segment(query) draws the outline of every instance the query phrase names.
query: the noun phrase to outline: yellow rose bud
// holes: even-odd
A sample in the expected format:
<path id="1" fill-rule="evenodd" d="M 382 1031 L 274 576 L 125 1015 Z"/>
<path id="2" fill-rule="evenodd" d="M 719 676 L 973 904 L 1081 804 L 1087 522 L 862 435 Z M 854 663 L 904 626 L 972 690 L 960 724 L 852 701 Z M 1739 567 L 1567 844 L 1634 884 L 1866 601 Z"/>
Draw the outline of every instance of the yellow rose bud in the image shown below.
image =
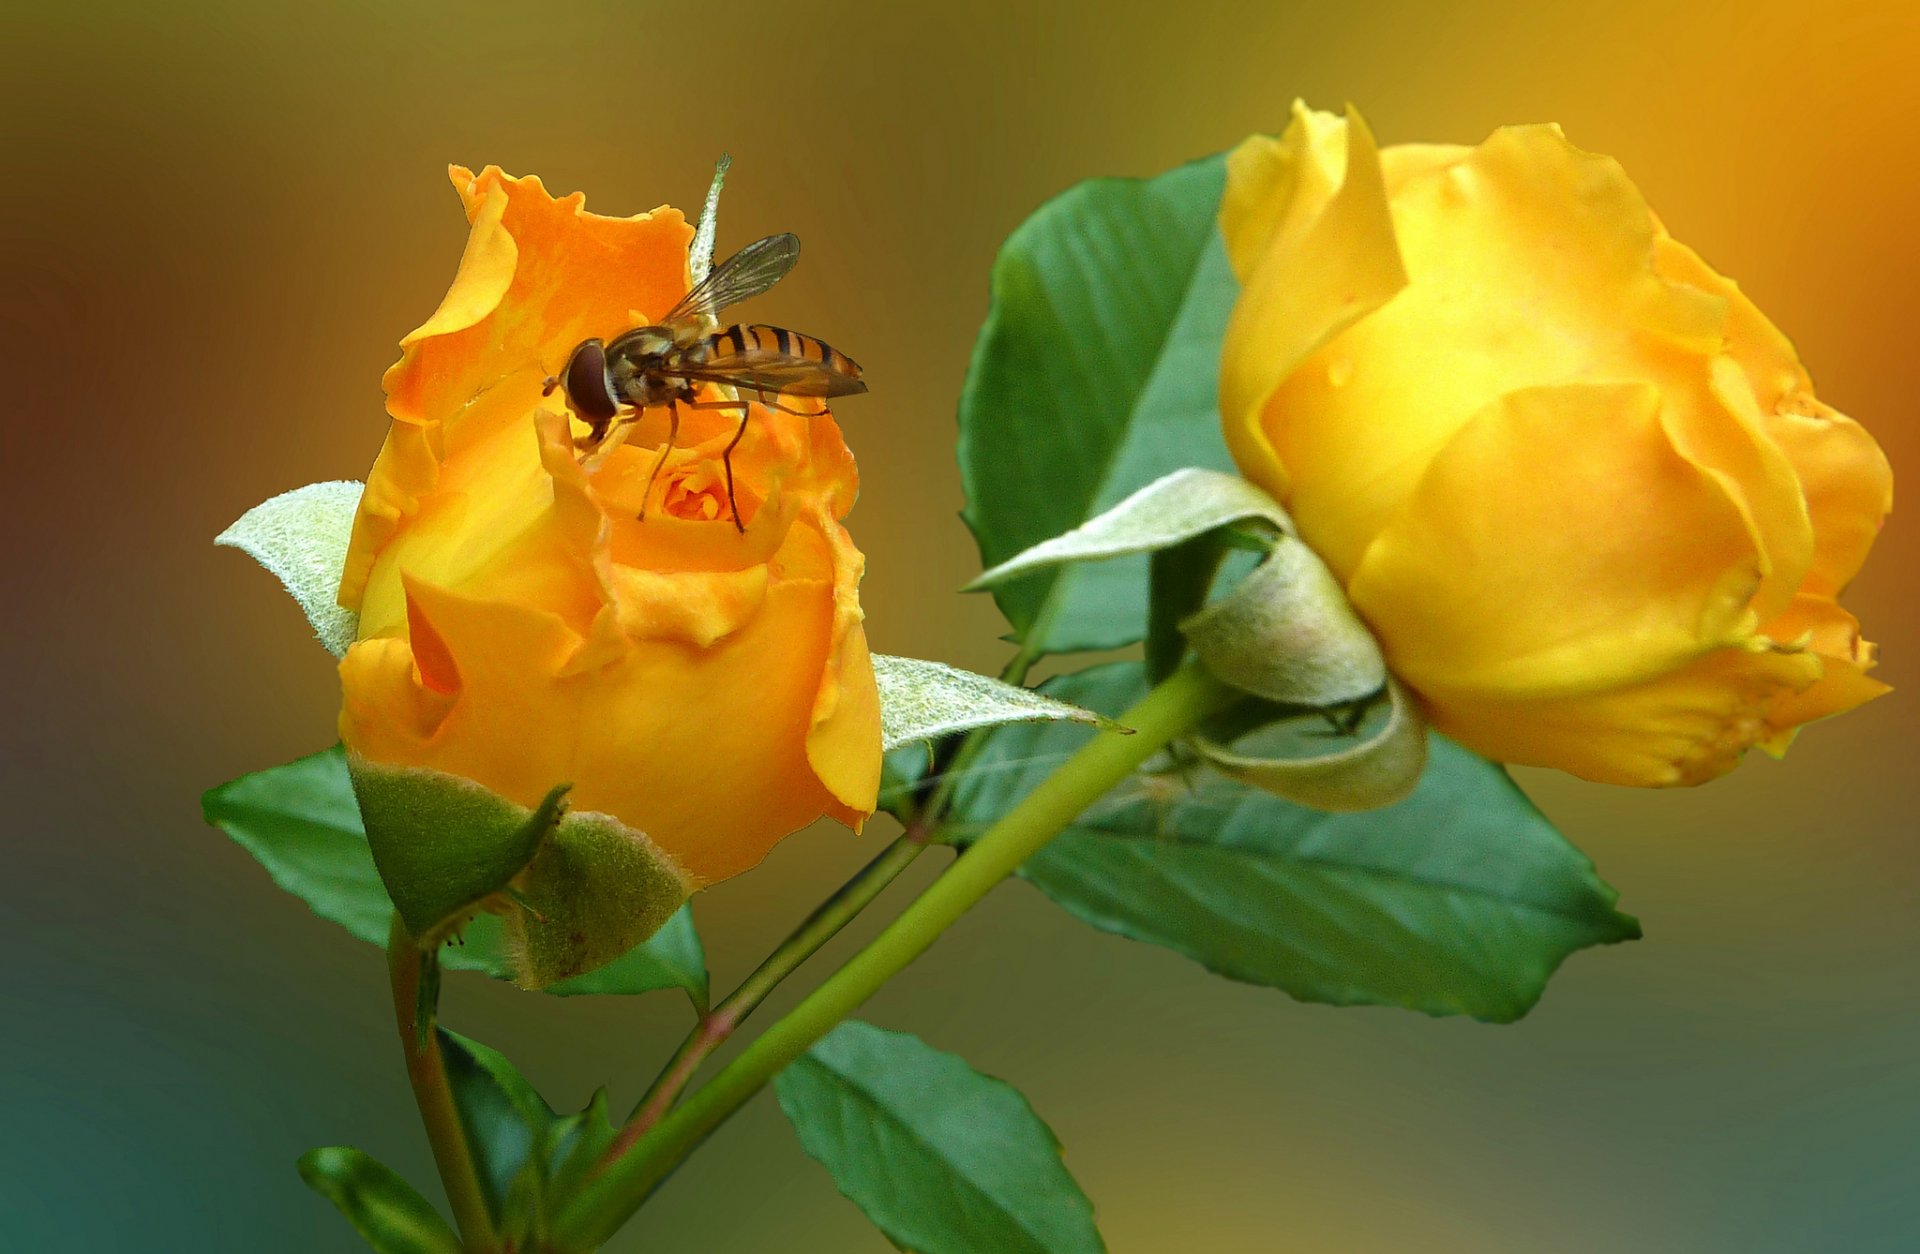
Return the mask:
<path id="1" fill-rule="evenodd" d="M 681 431 L 640 520 L 641 495 L 666 432 L 666 415 L 649 413 L 613 453 L 583 463 L 562 394 L 542 397 L 543 379 L 561 369 L 575 343 L 657 319 L 688 289 L 689 224 L 673 208 L 621 219 L 586 213 L 580 195 L 555 200 L 535 178 L 511 178 L 494 169 L 450 171 L 472 226 L 456 279 L 438 310 L 403 342 L 403 356 L 384 378 L 392 427 L 361 498 L 339 599 L 359 614 L 359 637 L 342 662 L 341 738 L 361 758 L 466 777 L 529 809 L 563 782 L 572 811 L 607 814 L 640 833 L 694 886 L 753 867 L 783 835 L 825 814 L 857 827 L 874 809 L 880 766 L 879 704 L 856 591 L 864 560 L 840 522 L 858 491 L 854 463 L 833 418 L 786 415 L 757 406 L 732 460 L 742 532 L 732 523 L 720 458 L 739 421 L 734 411 L 682 411 Z"/>
<path id="2" fill-rule="evenodd" d="M 1668 235 L 1616 162 L 1572 147 L 1554 126 L 1504 127 L 1479 147 L 1408 145 L 1377 151 L 1363 121 L 1297 108 L 1284 136 L 1250 138 L 1232 154 L 1220 221 L 1243 292 L 1225 337 L 1220 390 L 1226 439 L 1243 474 L 1281 499 L 1380 639 L 1393 671 L 1418 693 L 1434 725 L 1495 760 L 1557 767 L 1594 780 L 1641 785 L 1694 784 L 1729 770 L 1750 745 L 1781 752 L 1799 724 L 1855 706 L 1887 690 L 1867 675 L 1875 653 L 1836 598 L 1863 561 L 1891 502 L 1891 470 L 1871 436 L 1818 400 L 1789 342 L 1733 284 Z"/>

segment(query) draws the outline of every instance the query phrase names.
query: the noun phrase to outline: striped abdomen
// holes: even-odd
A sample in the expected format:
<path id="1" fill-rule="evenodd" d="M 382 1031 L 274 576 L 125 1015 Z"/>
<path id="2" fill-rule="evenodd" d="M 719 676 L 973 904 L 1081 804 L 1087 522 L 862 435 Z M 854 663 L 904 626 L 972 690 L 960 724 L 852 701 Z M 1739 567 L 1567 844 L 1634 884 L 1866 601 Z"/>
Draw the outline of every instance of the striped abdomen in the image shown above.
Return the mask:
<path id="1" fill-rule="evenodd" d="M 834 378 L 838 385 L 828 388 L 829 394 L 864 391 L 864 386 L 847 386 L 860 380 L 863 371 L 858 364 L 820 339 L 783 328 L 759 324 L 743 324 L 725 328 L 708 338 L 708 367 L 723 371 L 736 366 L 775 366 L 779 359 L 789 359 L 792 365 L 804 369 L 808 366 Z"/>

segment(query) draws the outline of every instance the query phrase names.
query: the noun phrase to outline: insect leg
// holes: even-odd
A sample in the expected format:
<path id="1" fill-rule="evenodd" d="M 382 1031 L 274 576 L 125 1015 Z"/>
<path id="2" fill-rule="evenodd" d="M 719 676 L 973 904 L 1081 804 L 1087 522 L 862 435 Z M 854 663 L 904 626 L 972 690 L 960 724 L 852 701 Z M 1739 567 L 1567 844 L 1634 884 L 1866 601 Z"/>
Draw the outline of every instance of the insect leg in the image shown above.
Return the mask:
<path id="1" fill-rule="evenodd" d="M 693 401 L 688 402 L 689 408 L 714 410 L 727 409 L 738 409 L 741 414 L 740 426 L 721 454 L 732 519 L 737 531 L 744 532 L 744 526 L 739 517 L 734 487 L 734 479 L 731 464 L 731 454 L 744 436 L 749 419 L 751 401 L 737 400 Z"/>
<path id="2" fill-rule="evenodd" d="M 688 407 L 696 409 L 746 409 L 752 402 L 737 400 L 720 400 L 722 401 L 688 402 Z M 794 409 L 781 404 L 776 400 L 768 400 L 763 397 L 759 398 L 759 403 L 770 409 L 797 416 L 810 417 L 822 416 L 827 411 L 824 409 L 812 411 Z"/>
<path id="3" fill-rule="evenodd" d="M 744 527 L 739 517 L 734 488 L 734 479 L 731 463 L 731 454 L 744 436 L 750 416 L 750 410 L 743 408 L 740 424 L 735 434 L 723 451 L 722 460 L 730 508 L 734 524 L 738 532 L 744 533 Z"/>
<path id="4" fill-rule="evenodd" d="M 643 493 L 638 519 L 644 522 L 646 515 L 646 504 L 650 498 L 653 487 L 668 455 L 674 446 L 678 431 L 679 421 L 678 408 L 674 399 L 669 399 L 669 429 L 667 438 L 661 448 L 648 477 Z"/>

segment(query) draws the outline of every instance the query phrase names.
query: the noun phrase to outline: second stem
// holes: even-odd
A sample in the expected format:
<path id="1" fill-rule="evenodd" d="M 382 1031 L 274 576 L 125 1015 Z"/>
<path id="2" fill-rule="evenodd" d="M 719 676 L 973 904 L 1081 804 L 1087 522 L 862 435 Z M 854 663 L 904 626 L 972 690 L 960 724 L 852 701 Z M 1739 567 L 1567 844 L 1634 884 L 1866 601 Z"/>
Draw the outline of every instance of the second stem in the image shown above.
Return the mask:
<path id="1" fill-rule="evenodd" d="M 1191 662 L 1119 718 L 1134 734 L 1100 733 L 993 825 L 885 930 L 676 1109 L 666 1113 L 593 1181 L 557 1220 L 555 1235 L 564 1248 L 592 1248 L 608 1239 L 696 1144 L 929 946 L 950 925 L 1076 817 L 1166 744 L 1240 696 Z"/>

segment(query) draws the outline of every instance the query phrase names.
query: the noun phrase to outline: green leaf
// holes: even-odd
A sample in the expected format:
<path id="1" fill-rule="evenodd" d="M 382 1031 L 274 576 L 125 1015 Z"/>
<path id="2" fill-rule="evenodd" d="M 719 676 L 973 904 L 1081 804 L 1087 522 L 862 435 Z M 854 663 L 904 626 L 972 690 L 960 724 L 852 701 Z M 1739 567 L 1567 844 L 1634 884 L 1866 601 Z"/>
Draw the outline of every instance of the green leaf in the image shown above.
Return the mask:
<path id="1" fill-rule="evenodd" d="M 346 770 L 344 750 L 337 746 L 277 767 L 247 775 L 207 791 L 203 797 L 204 817 L 253 855 L 278 886 L 306 902 L 317 915 L 338 924 L 358 938 L 385 947 L 394 911 L 372 860 Z M 475 965 L 453 950 L 443 958 L 448 966 Z"/>
<path id="2" fill-rule="evenodd" d="M 364 486 L 357 481 L 333 481 L 312 484 L 277 496 L 251 509 L 214 539 L 214 544 L 243 550 L 278 578 L 302 608 L 322 645 L 336 657 L 342 657 L 357 635 L 358 615 L 336 603 L 353 521 Z"/>
<path id="3" fill-rule="evenodd" d="M 913 743 L 986 726 L 1029 721 L 1068 721 L 1121 730 L 1110 718 L 1052 699 L 1030 689 L 932 661 L 876 655 L 873 659 L 881 706 L 883 750 L 891 751 Z"/>
<path id="4" fill-rule="evenodd" d="M 550 1194 L 553 1209 L 558 1209 L 587 1183 L 593 1168 L 612 1145 L 617 1131 L 609 1115 L 605 1088 L 595 1092 L 586 1108 L 576 1114 L 554 1121 L 549 1138 Z"/>
<path id="5" fill-rule="evenodd" d="M 336 1206 L 372 1248 L 382 1254 L 460 1254 L 461 1243 L 443 1219 L 423 1197 L 391 1169 L 356 1148 L 328 1147 L 308 1151 L 298 1161 L 298 1169 L 305 1183 Z"/>
<path id="6" fill-rule="evenodd" d="M 1329 814 L 1295 805 L 1198 768 L 1132 780 L 1095 805 L 1023 867 L 1021 874 L 1074 914 L 1101 929 L 1174 949 L 1231 978 L 1281 988 L 1301 1000 L 1339 1004 L 1380 1004 L 1506 1023 L 1530 1010 L 1561 960 L 1582 947 L 1636 938 L 1639 925 L 1613 908 L 1618 896 L 1498 768 L 1439 736 L 1431 737 L 1428 768 L 1411 797 L 1393 806 L 1360 814 Z M 1042 725 L 996 729 L 956 793 L 952 819 L 961 833 L 975 831 L 1003 813 L 1050 771 L 1067 742 Z M 1138 664 L 1122 663 L 1091 669 L 1048 686 L 1059 696 L 1096 709 L 1122 710 L 1145 691 Z"/>
<path id="7" fill-rule="evenodd" d="M 884 754 L 882 761 L 882 775 L 878 793 L 877 809 L 892 814 L 903 823 L 910 821 L 915 792 L 933 765 L 933 750 L 929 744 L 912 743 Z"/>
<path id="8" fill-rule="evenodd" d="M 1214 220 L 1224 182 L 1224 160 L 1216 156 L 1148 180 L 1097 180 L 1078 185 L 1042 207 L 1010 236 L 994 265 L 991 306 L 961 397 L 959 454 L 968 503 L 965 513 L 987 568 L 1081 524 L 1148 483 L 1183 467 L 1232 470 L 1219 429 L 1216 394 L 1220 344 L 1237 290 Z M 997 602 L 1020 638 L 1044 653 L 1118 647 L 1142 638 L 1148 561 L 1137 554 L 1108 562 L 1057 567 L 993 590 Z"/>
<path id="9" fill-rule="evenodd" d="M 976 1072 L 957 1056 L 932 1049 L 914 1037 L 847 1020 L 776 1077 L 777 1098 L 807 1153 L 826 1166 L 838 1186 L 897 1246 L 924 1254 L 1093 1254 L 1106 1248 L 1093 1224 L 1091 1205 L 1062 1165 L 1059 1143 L 1015 1088 Z"/>
<path id="10" fill-rule="evenodd" d="M 305 901 L 318 916 L 339 924 L 357 938 L 384 947 L 394 910 L 374 866 L 347 771 L 344 751 L 337 746 L 290 763 L 248 775 L 207 791 L 203 798 L 204 815 L 261 863 L 277 885 Z M 706 1003 L 708 982 L 703 952 L 688 909 L 684 907 L 651 938 L 602 968 L 548 988 L 556 994 L 639 993 L 672 986 L 685 989 L 698 1005 Z M 496 916 L 482 913 L 469 924 L 460 938 L 442 949 L 441 964 L 449 969 L 479 969 L 499 979 L 514 979 L 506 931 Z"/>
<path id="11" fill-rule="evenodd" d="M 515 1248 L 544 1249 L 550 1219 L 583 1186 L 615 1137 L 604 1089 L 597 1092 L 584 1111 L 560 1118 L 504 1055 L 471 1039 L 440 1029 L 438 1034 L 450 1086 L 467 1142 L 471 1148 L 488 1208 L 502 1237 L 524 1243 Z"/>
<path id="12" fill-rule="evenodd" d="M 965 590 L 985 588 L 1028 577 L 1051 567 L 1165 550 L 1237 523 L 1268 526 L 1273 534 L 1292 534 L 1293 524 L 1283 508 L 1260 488 L 1236 475 L 1196 468 L 1185 468 L 1163 475 L 1077 527 L 1036 544 L 977 576 Z"/>
<path id="13" fill-rule="evenodd" d="M 704 958 L 704 951 L 688 905 L 676 912 L 652 937 L 606 965 L 547 987 L 544 991 L 558 995 L 624 994 L 674 987 L 686 990 L 699 1012 L 704 1014 L 709 1000 L 709 977 Z"/>
<path id="14" fill-rule="evenodd" d="M 1150 588 L 1144 657 L 1147 673 L 1155 684 L 1172 675 L 1188 652 L 1187 639 L 1179 624 L 1205 605 L 1211 589 L 1228 554 L 1228 546 L 1219 532 L 1197 536 L 1150 554 Z"/>
<path id="15" fill-rule="evenodd" d="M 441 1028 L 437 1030 L 449 1084 L 494 1224 L 500 1225 L 517 1182 L 531 1163 L 536 1187 L 543 1175 L 543 1148 L 555 1117 L 551 1108 L 505 1056 L 487 1046 Z"/>

